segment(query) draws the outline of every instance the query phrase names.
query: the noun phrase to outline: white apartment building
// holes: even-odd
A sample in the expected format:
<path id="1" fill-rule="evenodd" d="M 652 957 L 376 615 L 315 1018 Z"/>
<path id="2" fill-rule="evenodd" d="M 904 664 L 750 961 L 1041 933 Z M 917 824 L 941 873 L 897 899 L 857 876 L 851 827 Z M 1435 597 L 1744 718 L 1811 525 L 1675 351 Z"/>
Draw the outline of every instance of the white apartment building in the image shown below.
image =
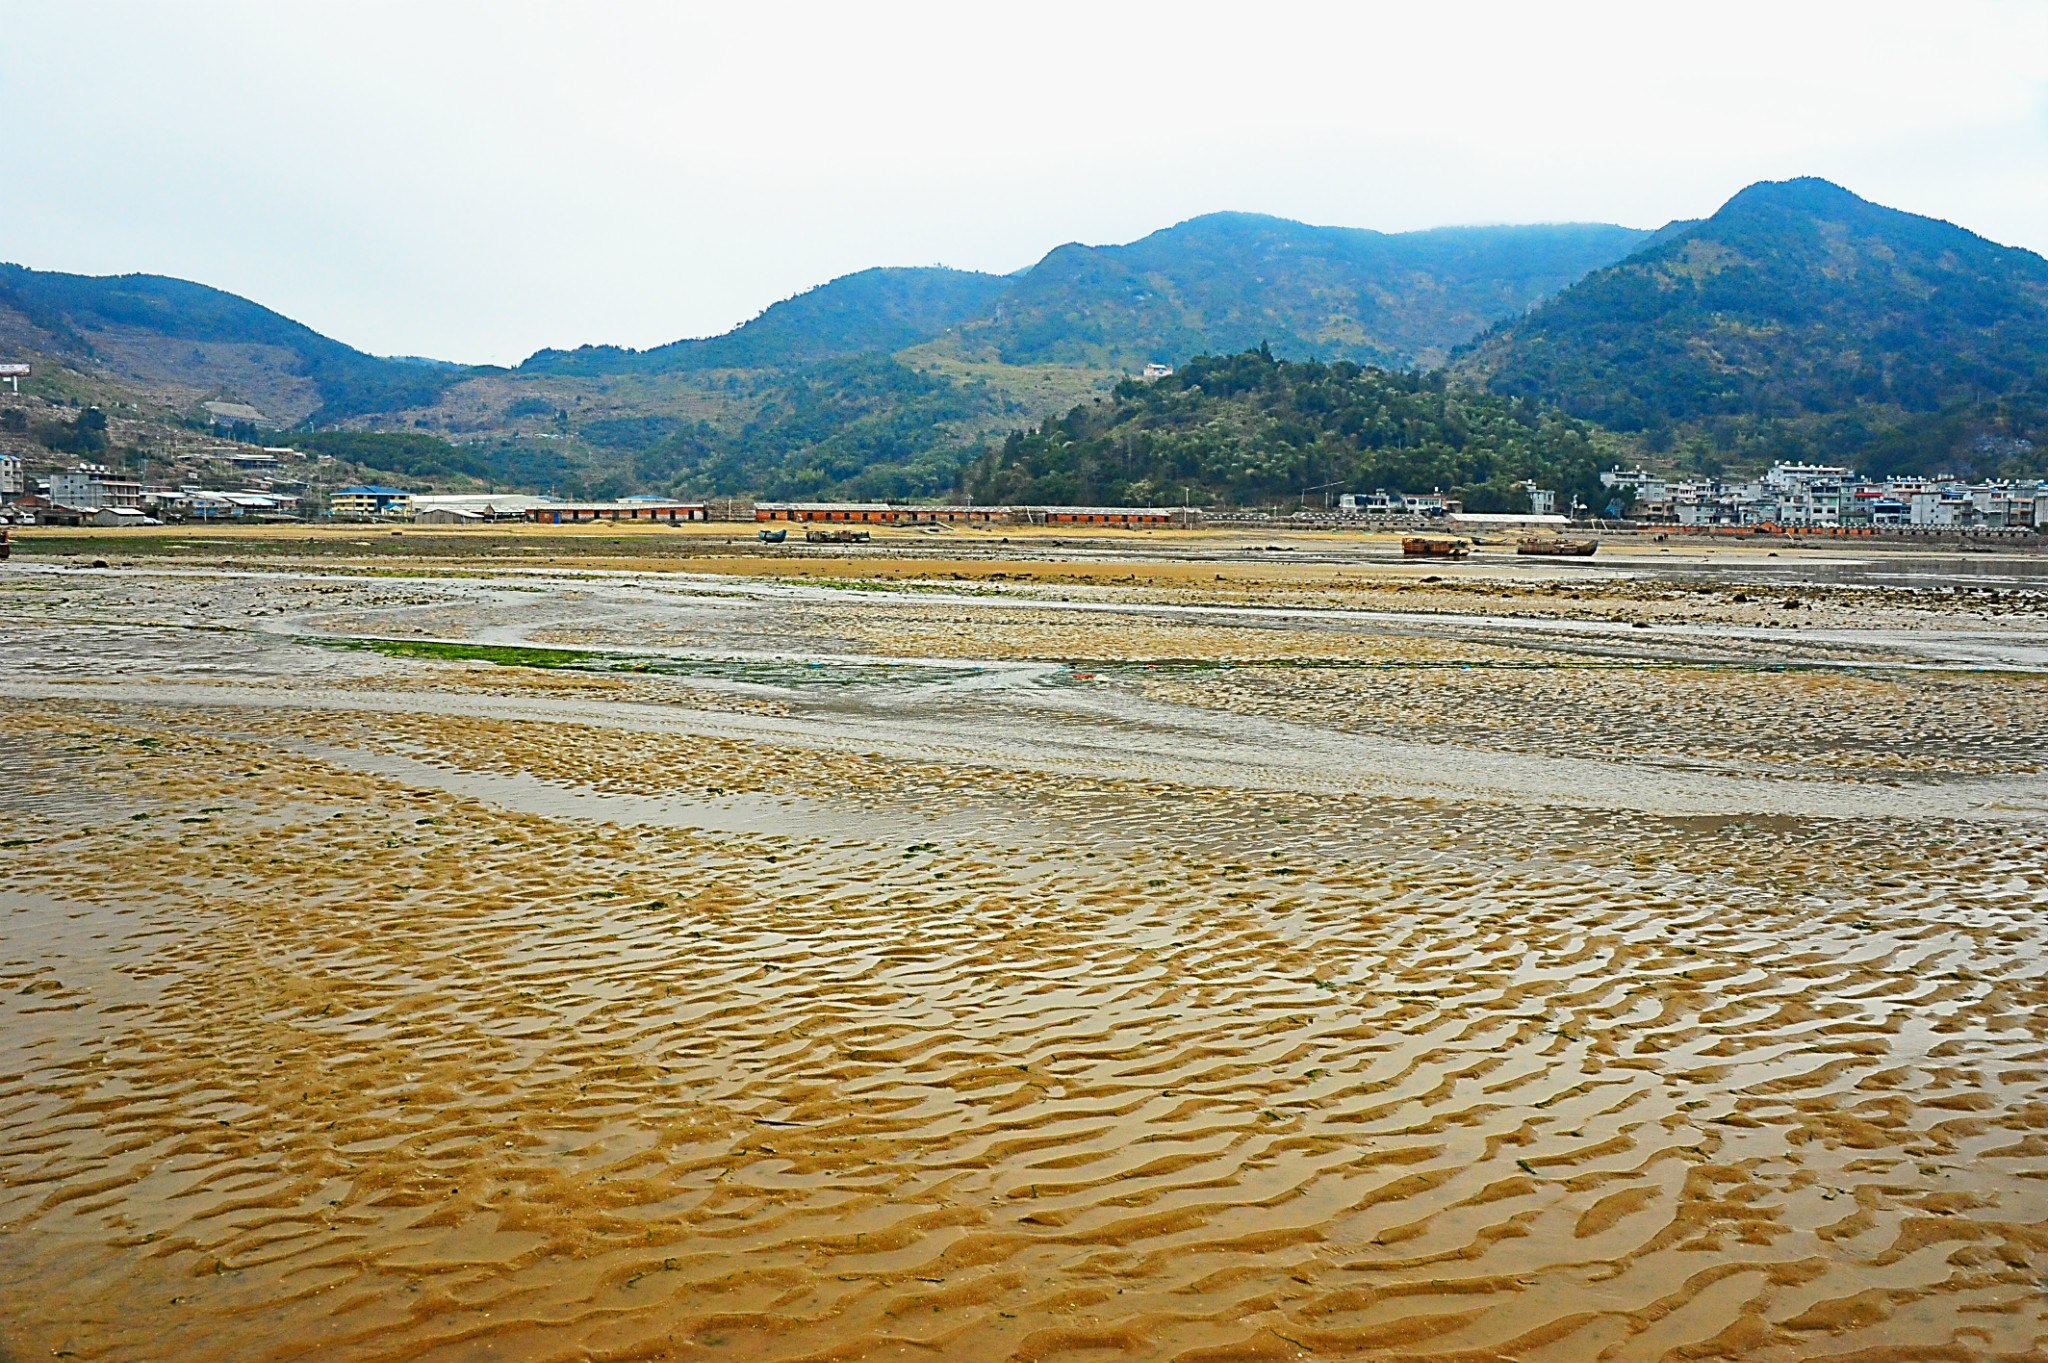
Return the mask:
<path id="1" fill-rule="evenodd" d="M 0 499 L 17 498 L 25 494 L 26 490 L 23 460 L 17 455 L 0 453 Z"/>
<path id="2" fill-rule="evenodd" d="M 102 470 L 81 469 L 53 474 L 49 481 L 49 494 L 51 501 L 59 505 L 79 509 L 122 508 L 133 509 L 141 507 L 142 489 L 141 482 L 108 477 Z"/>

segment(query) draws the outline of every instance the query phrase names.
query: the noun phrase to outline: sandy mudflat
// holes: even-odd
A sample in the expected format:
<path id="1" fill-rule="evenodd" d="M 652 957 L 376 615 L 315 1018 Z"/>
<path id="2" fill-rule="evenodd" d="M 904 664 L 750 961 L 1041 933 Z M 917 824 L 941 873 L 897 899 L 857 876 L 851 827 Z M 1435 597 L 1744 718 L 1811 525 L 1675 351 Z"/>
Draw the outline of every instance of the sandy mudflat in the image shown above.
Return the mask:
<path id="1" fill-rule="evenodd" d="M 1509 562 L 1434 572 L 1299 541 L 1328 562 L 1272 566 L 1257 541 L 1026 537 L 944 556 L 908 536 L 855 556 L 758 557 L 697 537 L 537 536 L 377 544 L 166 534 L 93 571 L 33 547 L 0 570 L 0 1120 L 0 1359 L 1220 1360 L 2017 1360 L 2048 1350 L 2048 612 L 2037 563 L 1692 556 L 1675 568 L 1650 544 L 1576 577 Z M 582 671 L 335 646 L 365 637 L 598 650 Z"/>

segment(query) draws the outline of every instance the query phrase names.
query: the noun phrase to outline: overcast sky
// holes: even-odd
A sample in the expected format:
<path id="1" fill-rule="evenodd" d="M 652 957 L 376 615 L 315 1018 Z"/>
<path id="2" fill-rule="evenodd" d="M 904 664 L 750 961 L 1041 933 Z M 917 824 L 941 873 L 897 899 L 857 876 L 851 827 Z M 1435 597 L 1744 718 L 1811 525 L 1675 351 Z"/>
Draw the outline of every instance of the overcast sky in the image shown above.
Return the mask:
<path id="1" fill-rule="evenodd" d="M 1065 241 L 1122 242 L 1194 215 L 1226 208 L 1391 231 L 1465 222 L 1609 221 L 1644 227 L 1707 213 L 1750 181 L 1818 173 L 1874 199 L 2048 253 L 2048 3 L 1578 3 L 857 5 L 408 3 L 112 4 L 0 1 L 0 259 L 52 270 L 175 274 L 243 294 L 368 351 L 511 363 L 542 346 L 600 342 L 642 346 L 725 330 L 779 298 L 871 264 L 937 264 L 1008 273 Z"/>

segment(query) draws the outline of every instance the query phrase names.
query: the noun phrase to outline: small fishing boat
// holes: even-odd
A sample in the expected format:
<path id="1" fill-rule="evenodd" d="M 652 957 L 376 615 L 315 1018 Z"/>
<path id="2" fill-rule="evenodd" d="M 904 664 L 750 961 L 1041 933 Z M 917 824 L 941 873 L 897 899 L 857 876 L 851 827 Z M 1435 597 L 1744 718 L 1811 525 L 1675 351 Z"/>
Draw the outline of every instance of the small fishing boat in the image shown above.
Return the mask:
<path id="1" fill-rule="evenodd" d="M 1600 541 L 1592 538 L 1580 539 L 1552 536 L 1528 536 L 1522 538 L 1517 545 L 1517 555 L 1563 556 L 1568 557 L 1589 557 L 1595 555 Z"/>
<path id="2" fill-rule="evenodd" d="M 1402 553 L 1408 557 L 1441 558 L 1467 558 L 1471 552 L 1471 541 L 1462 537 L 1417 535 L 1406 537 L 1402 540 Z"/>
<path id="3" fill-rule="evenodd" d="M 845 529 L 811 529 L 806 532 L 806 540 L 813 543 L 846 544 L 867 542 L 870 538 L 870 532 Z"/>
<path id="4" fill-rule="evenodd" d="M 758 540 L 767 543 L 781 543 L 786 540 L 788 532 L 786 528 L 777 528 L 775 529 L 763 529 L 758 532 Z"/>

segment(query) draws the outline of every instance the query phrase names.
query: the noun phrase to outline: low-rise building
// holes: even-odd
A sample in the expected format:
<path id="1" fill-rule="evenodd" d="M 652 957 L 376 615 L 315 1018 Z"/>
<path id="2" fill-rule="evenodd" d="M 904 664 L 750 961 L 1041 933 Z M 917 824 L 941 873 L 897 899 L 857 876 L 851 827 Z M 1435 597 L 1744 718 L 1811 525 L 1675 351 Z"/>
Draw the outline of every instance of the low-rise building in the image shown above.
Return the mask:
<path id="1" fill-rule="evenodd" d="M 1570 527 L 1570 518 L 1558 513 L 1479 513 L 1457 512 L 1446 517 L 1446 522 L 1452 529 L 1469 531 L 1560 530 Z"/>
<path id="2" fill-rule="evenodd" d="M 472 524 L 526 520 L 528 511 L 564 505 L 558 498 L 525 494 L 490 493 L 486 494 L 418 494 L 412 498 L 412 514 L 415 522 L 429 524 Z"/>
<path id="3" fill-rule="evenodd" d="M 1462 503 L 1437 491 L 1427 494 L 1407 493 L 1378 489 L 1371 493 L 1344 493 L 1337 498 L 1339 514 L 1388 515 L 1441 515 L 1462 510 Z"/>
<path id="4" fill-rule="evenodd" d="M 1129 528 L 1169 526 L 1184 515 L 1180 509 L 1167 508 L 1089 507 L 1049 507 L 1031 508 L 1029 513 L 1033 522 L 1050 525 L 1065 524 L 1108 525 Z"/>
<path id="5" fill-rule="evenodd" d="M 26 488 L 23 461 L 17 454 L 0 453 L 0 501 L 18 498 L 26 493 Z"/>
<path id="6" fill-rule="evenodd" d="M 1729 487 L 1710 477 L 1671 484 L 1671 520 L 1682 526 L 1720 526 L 1866 532 L 1885 528 L 1948 531 L 2028 528 L 2048 524 L 2048 496 L 2039 480 L 1970 482 L 1956 479 L 1895 477 L 1880 482 L 1863 480 L 1841 467 L 1780 463 L 1755 481 Z"/>
<path id="7" fill-rule="evenodd" d="M 754 519 L 761 522 L 778 521 L 898 525 L 933 524 L 991 524 L 1017 519 L 1017 509 L 1012 507 L 944 505 L 919 506 L 887 503 L 762 502 L 754 505 Z"/>
<path id="8" fill-rule="evenodd" d="M 756 521 L 797 521 L 848 522 L 868 524 L 895 524 L 907 509 L 886 503 L 847 503 L 770 502 L 755 504 L 754 515 Z"/>
<path id="9" fill-rule="evenodd" d="M 102 467 L 82 465 L 79 469 L 53 474 L 49 481 L 49 494 L 52 502 L 82 510 L 95 510 L 103 507 L 140 508 L 142 488 L 141 482 L 110 476 Z"/>
<path id="10" fill-rule="evenodd" d="M 386 518 L 402 518 L 411 512 L 412 494 L 404 490 L 378 486 L 361 485 L 339 489 L 329 497 L 330 514 L 343 517 Z"/>
<path id="11" fill-rule="evenodd" d="M 525 520 L 535 523 L 562 524 L 603 521 L 634 521 L 675 524 L 688 521 L 703 521 L 709 518 L 708 504 L 697 502 L 634 499 L 613 502 L 551 503 L 530 508 L 522 513 Z"/>

